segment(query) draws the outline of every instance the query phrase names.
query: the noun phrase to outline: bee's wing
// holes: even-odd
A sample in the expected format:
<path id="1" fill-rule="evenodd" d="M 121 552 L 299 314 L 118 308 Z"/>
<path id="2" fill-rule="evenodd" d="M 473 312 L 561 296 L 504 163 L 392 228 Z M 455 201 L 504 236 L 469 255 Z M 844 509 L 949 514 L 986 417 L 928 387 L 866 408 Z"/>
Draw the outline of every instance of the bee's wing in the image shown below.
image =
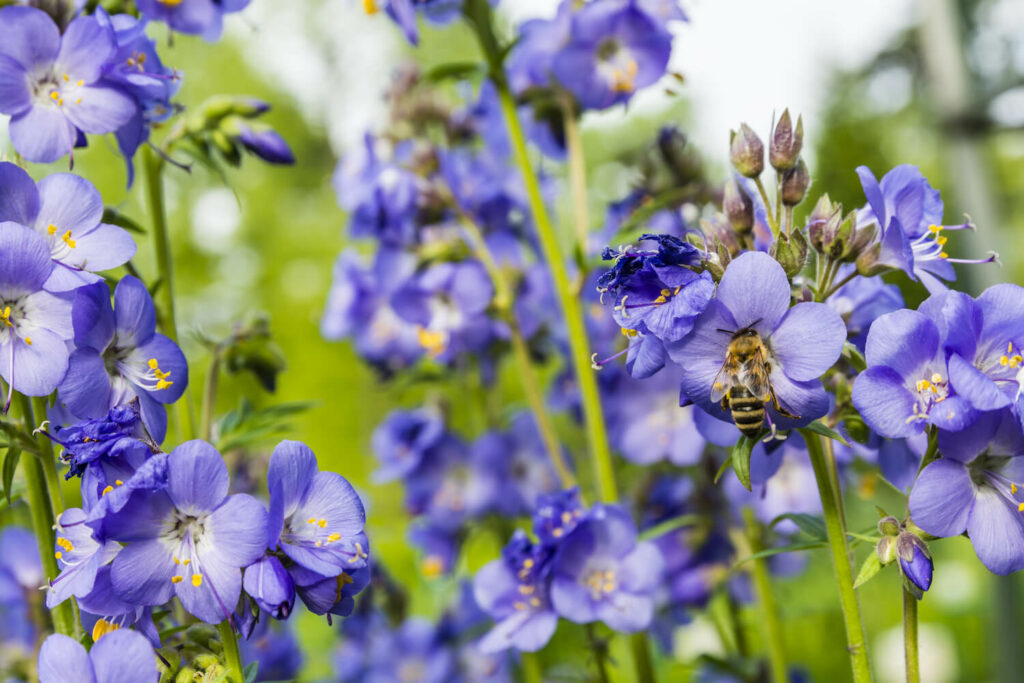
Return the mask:
<path id="1" fill-rule="evenodd" d="M 737 365 L 732 358 L 727 358 L 725 362 L 715 378 L 711 390 L 710 399 L 712 403 L 719 403 L 728 392 L 730 388 L 736 384 Z"/>
<path id="2" fill-rule="evenodd" d="M 740 373 L 743 385 L 756 397 L 761 401 L 766 402 L 770 399 L 771 393 L 771 387 L 765 363 L 761 352 L 757 351 L 749 361 L 745 364 Z"/>

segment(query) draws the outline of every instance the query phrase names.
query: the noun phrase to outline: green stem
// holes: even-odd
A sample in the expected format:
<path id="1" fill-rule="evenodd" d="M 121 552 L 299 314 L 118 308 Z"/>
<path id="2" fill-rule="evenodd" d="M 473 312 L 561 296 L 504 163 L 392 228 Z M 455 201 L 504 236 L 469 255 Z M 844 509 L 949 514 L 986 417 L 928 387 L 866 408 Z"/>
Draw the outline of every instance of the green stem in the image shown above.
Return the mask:
<path id="1" fill-rule="evenodd" d="M 560 96 L 568 161 L 568 168 L 576 236 L 575 253 L 578 265 L 585 263 L 590 222 L 586 186 L 586 170 L 581 133 L 572 99 L 566 92 Z"/>
<path id="2" fill-rule="evenodd" d="M 225 659 L 225 663 L 228 669 L 228 678 L 234 683 L 244 683 L 244 670 L 240 654 L 238 643 L 230 619 L 225 619 L 217 626 L 224 651 Z"/>
<path id="3" fill-rule="evenodd" d="M 918 601 L 916 597 L 904 588 L 902 587 L 903 604 L 904 648 L 905 652 L 906 678 L 907 683 L 920 683 L 920 676 L 918 642 Z"/>
<path id="4" fill-rule="evenodd" d="M 806 442 L 820 495 L 839 593 L 854 681 L 860 683 L 872 681 L 868 659 L 866 639 L 857 596 L 853 588 L 853 578 L 848 541 L 842 526 L 836 499 L 841 492 L 834 491 L 827 461 L 819 436 L 815 433 L 805 429 L 800 430 Z"/>
<path id="5" fill-rule="evenodd" d="M 773 215 L 768 195 L 760 176 L 754 178 L 755 183 L 765 208 L 765 214 L 774 238 L 778 238 L 779 232 L 779 226 Z"/>
<path id="6" fill-rule="evenodd" d="M 172 257 L 163 188 L 162 173 L 164 166 L 164 159 L 147 145 L 143 150 L 143 162 L 148 210 L 151 216 L 156 264 L 160 282 L 158 294 L 159 308 L 162 314 L 159 318 L 161 331 L 177 343 L 179 338 L 175 311 Z M 195 435 L 194 406 L 191 392 L 185 391 L 184 401 L 179 400 L 176 406 L 177 416 L 177 427 L 179 434 L 184 431 L 187 424 L 187 434 Z"/>
<path id="7" fill-rule="evenodd" d="M 639 632 L 631 635 L 630 638 L 633 654 L 635 670 L 635 680 L 639 683 L 653 683 L 657 680 L 651 656 L 649 643 L 646 632 Z"/>
<path id="8" fill-rule="evenodd" d="M 51 505 L 55 519 L 60 517 L 65 508 L 62 489 L 56 465 L 56 457 L 52 443 L 43 433 L 36 435 L 36 441 L 39 452 L 39 458 L 42 465 Z M 29 401 L 28 397 L 22 396 L 22 407 L 26 422 L 26 431 L 30 434 L 38 427 L 47 414 L 45 397 L 35 397 Z M 28 425 L 29 420 L 33 426 Z M 35 416 L 40 416 L 38 420 Z"/>
<path id="9" fill-rule="evenodd" d="M 842 287 L 861 274 L 855 270 L 836 283 L 831 286 L 822 299 L 824 301 L 831 297 L 834 294 Z"/>
<path id="10" fill-rule="evenodd" d="M 594 655 L 598 678 L 599 683 L 610 683 L 610 680 L 607 669 L 607 643 L 602 641 L 598 638 L 593 624 L 586 624 L 585 629 L 590 648 Z"/>
<path id="11" fill-rule="evenodd" d="M 785 683 L 788 679 L 783 633 L 765 559 L 759 558 L 751 561 L 750 571 L 758 604 L 761 612 L 761 619 L 767 643 L 772 680 L 776 683 Z M 752 511 L 749 507 L 744 509 L 743 514 L 747 529 L 747 540 L 751 555 L 763 550 L 760 527 Z"/>
<path id="12" fill-rule="evenodd" d="M 519 370 L 518 374 L 523 391 L 529 405 L 549 457 L 556 470 L 563 488 L 569 488 L 575 485 L 575 478 L 564 456 L 563 451 L 547 409 L 537 372 L 511 306 L 512 292 L 506 277 L 494 258 L 478 226 L 467 216 L 462 216 L 462 222 L 472 247 L 488 273 L 495 289 L 494 303 L 509 326 L 513 356 Z"/>
<path id="13" fill-rule="evenodd" d="M 570 285 L 565 264 L 554 228 L 549 220 L 537 177 L 529 160 L 524 136 L 517 115 L 514 102 L 505 84 L 495 79 L 507 128 L 512 144 L 515 160 L 524 181 L 532 214 L 545 260 L 551 273 L 556 294 L 564 317 L 569 339 L 571 358 L 581 397 L 588 441 L 600 499 L 605 502 L 614 502 L 618 496 L 601 403 L 594 371 L 591 366 L 589 348 L 580 301 Z"/>
<path id="14" fill-rule="evenodd" d="M 210 441 L 212 434 L 212 425 L 215 408 L 219 378 L 220 358 L 220 349 L 218 345 L 213 351 L 205 382 L 200 427 L 200 438 Z"/>
<path id="15" fill-rule="evenodd" d="M 837 464 L 834 453 L 834 445 L 832 439 L 824 439 L 824 446 L 826 463 L 829 472 L 832 489 L 835 493 L 835 500 L 839 515 L 840 522 L 843 533 L 846 534 L 847 530 L 847 524 L 845 512 L 845 502 L 842 493 L 842 488 L 839 476 Z"/>
<path id="16" fill-rule="evenodd" d="M 44 460 L 53 458 L 52 451 L 43 450 L 39 456 L 30 455 L 22 458 L 27 500 L 34 534 L 36 538 L 45 576 L 49 581 L 54 579 L 61 573 L 54 553 L 55 543 L 55 510 L 48 484 Z M 55 632 L 77 638 L 79 634 L 75 612 L 77 611 L 72 597 L 50 610 Z M 26 432 L 30 434 L 36 428 L 31 401 L 28 397 L 20 396 L 23 421 Z M 40 448 L 46 436 L 39 435 Z"/>
<path id="17" fill-rule="evenodd" d="M 524 683 L 542 683 L 543 679 L 543 670 L 540 658 L 539 653 L 535 652 L 523 652 L 521 655 L 521 671 Z"/>

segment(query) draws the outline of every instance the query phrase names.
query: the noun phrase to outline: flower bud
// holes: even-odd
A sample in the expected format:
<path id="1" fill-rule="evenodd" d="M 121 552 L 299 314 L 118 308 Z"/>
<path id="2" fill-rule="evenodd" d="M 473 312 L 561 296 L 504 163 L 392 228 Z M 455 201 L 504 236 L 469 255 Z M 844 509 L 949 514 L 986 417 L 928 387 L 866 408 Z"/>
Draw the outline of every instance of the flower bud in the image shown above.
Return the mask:
<path id="1" fill-rule="evenodd" d="M 836 211 L 836 206 L 831 201 L 827 193 L 820 196 L 808 217 L 806 227 L 810 244 L 817 252 L 824 252 L 827 236 L 831 234 L 830 225 Z"/>
<path id="2" fill-rule="evenodd" d="M 770 253 L 783 268 L 788 278 L 792 279 L 803 270 L 806 260 L 808 248 L 806 239 L 801 232 L 797 231 L 790 235 L 780 234 L 772 245 Z"/>
<path id="3" fill-rule="evenodd" d="M 861 275 L 871 277 L 886 272 L 890 268 L 877 262 L 880 254 L 880 245 L 876 244 L 864 250 L 857 256 L 856 261 L 857 272 Z"/>
<path id="4" fill-rule="evenodd" d="M 900 523 L 895 517 L 889 516 L 881 518 L 878 524 L 878 529 L 881 534 L 894 537 L 899 535 L 901 530 Z"/>
<path id="5" fill-rule="evenodd" d="M 863 252 L 871 245 L 874 240 L 877 227 L 873 224 L 860 228 L 855 228 L 856 220 L 855 212 L 851 211 L 844 222 L 850 224 L 850 235 L 847 241 L 847 245 L 842 257 L 843 262 L 855 262 Z"/>
<path id="6" fill-rule="evenodd" d="M 191 667 L 185 667 L 179 670 L 174 680 L 177 683 L 194 683 L 196 673 L 196 670 Z"/>
<path id="7" fill-rule="evenodd" d="M 769 158 L 771 164 L 776 170 L 781 172 L 793 168 L 797 163 L 802 147 L 803 130 L 802 123 L 802 117 L 798 117 L 797 123 L 794 130 L 788 109 L 786 109 L 775 126 L 770 143 Z"/>
<path id="8" fill-rule="evenodd" d="M 206 650 L 211 649 L 211 643 L 218 638 L 216 628 L 208 624 L 202 623 L 190 625 L 185 633 L 186 642 L 197 645 Z"/>
<path id="9" fill-rule="evenodd" d="M 903 532 L 896 539 L 897 552 L 901 572 L 905 579 L 904 584 L 910 592 L 916 595 L 919 600 L 930 587 L 933 575 L 933 562 L 925 542 L 913 533 Z"/>
<path id="10" fill-rule="evenodd" d="M 216 667 L 220 667 L 220 661 L 215 655 L 209 654 L 201 654 L 194 657 L 193 664 L 200 669 L 208 671 Z"/>
<path id="11" fill-rule="evenodd" d="M 802 202 L 807 192 L 810 182 L 810 177 L 806 165 L 800 157 L 794 166 L 789 170 L 785 174 L 782 181 L 781 196 L 783 204 L 787 206 L 795 206 Z"/>
<path id="12" fill-rule="evenodd" d="M 730 142 L 730 155 L 731 163 L 738 172 L 745 177 L 754 178 L 760 175 L 764 167 L 764 145 L 757 135 L 745 122 L 738 132 L 732 132 Z"/>
<path id="13" fill-rule="evenodd" d="M 733 181 L 728 181 L 725 186 L 723 194 L 723 209 L 729 221 L 736 233 L 743 235 L 748 233 L 753 229 L 754 221 L 754 206 L 750 196 Z"/>
<path id="14" fill-rule="evenodd" d="M 896 558 L 896 541 L 895 537 L 889 536 L 883 536 L 878 542 L 876 546 L 876 553 L 881 564 L 884 566 L 891 564 Z"/>
<path id="15" fill-rule="evenodd" d="M 294 582 L 277 557 L 265 556 L 245 569 L 243 581 L 245 592 L 265 611 L 273 618 L 280 620 L 288 618 L 294 605 L 296 594 Z"/>

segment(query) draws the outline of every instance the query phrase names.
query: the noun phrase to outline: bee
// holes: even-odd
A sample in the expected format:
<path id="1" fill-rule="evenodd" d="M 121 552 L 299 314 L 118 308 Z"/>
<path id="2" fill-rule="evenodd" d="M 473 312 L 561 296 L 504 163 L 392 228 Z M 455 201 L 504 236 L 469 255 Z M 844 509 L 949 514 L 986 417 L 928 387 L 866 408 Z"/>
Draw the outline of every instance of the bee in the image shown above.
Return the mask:
<path id="1" fill-rule="evenodd" d="M 781 407 L 770 382 L 771 364 L 766 359 L 768 353 L 761 336 L 754 328 L 758 321 L 737 331 L 719 329 L 718 331 L 731 335 L 725 361 L 712 386 L 710 398 L 714 402 L 721 402 L 722 409 L 730 411 L 733 421 L 742 434 L 752 439 L 758 437 L 765 420 L 765 406 L 769 401 L 779 414 L 791 418 L 799 418 Z"/>

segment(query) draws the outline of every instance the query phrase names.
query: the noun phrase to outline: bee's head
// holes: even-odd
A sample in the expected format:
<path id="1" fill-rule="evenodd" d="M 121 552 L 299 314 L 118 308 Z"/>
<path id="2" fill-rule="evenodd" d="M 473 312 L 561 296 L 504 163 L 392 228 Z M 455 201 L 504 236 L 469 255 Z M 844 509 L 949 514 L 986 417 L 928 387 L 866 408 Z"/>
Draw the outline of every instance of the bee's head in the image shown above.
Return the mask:
<path id="1" fill-rule="evenodd" d="M 758 331 L 754 328 L 761 322 L 760 318 L 749 325 L 736 331 L 717 328 L 717 331 L 730 335 L 733 340 L 745 337 L 755 337 L 759 336 Z"/>

